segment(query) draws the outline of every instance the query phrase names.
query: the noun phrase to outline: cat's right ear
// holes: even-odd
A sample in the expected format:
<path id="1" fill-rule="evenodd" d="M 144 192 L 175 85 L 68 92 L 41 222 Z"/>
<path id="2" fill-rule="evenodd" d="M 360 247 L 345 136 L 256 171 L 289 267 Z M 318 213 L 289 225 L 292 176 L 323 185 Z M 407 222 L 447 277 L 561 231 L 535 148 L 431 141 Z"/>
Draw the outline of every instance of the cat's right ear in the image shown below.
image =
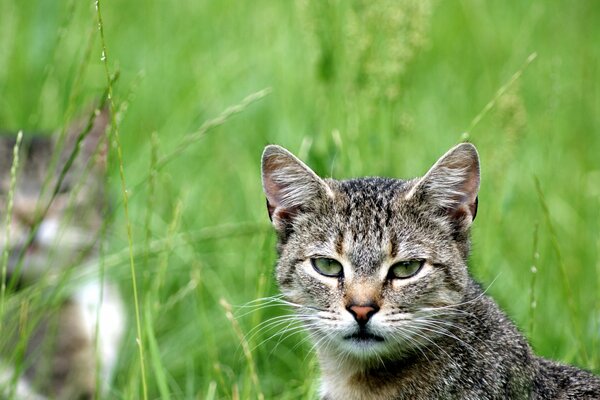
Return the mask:
<path id="1" fill-rule="evenodd" d="M 480 176 L 479 157 L 475 146 L 469 143 L 461 143 L 450 150 L 438 160 L 425 176 L 418 181 L 408 194 L 406 198 L 418 197 L 421 201 L 425 201 L 429 206 L 440 210 L 462 230 L 468 229 L 476 215 L 477 211 Z"/>
<path id="2" fill-rule="evenodd" d="M 303 211 L 315 206 L 319 200 L 333 196 L 331 190 L 323 180 L 299 159 L 282 147 L 275 145 L 269 145 L 264 150 L 262 157 L 262 179 L 263 189 L 267 199 L 267 207 L 270 218 L 275 228 L 281 232 L 286 231 L 295 217 Z"/>

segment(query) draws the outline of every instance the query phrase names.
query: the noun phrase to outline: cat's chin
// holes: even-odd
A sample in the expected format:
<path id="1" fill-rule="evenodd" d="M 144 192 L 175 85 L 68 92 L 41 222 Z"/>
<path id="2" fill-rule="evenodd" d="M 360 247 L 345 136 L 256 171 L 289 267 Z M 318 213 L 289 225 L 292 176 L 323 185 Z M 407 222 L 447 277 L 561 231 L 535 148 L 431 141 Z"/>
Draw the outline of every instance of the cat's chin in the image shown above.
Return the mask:
<path id="1" fill-rule="evenodd" d="M 352 355 L 360 359 L 368 359 L 380 356 L 382 354 L 388 352 L 388 345 L 384 337 L 368 332 L 361 332 L 363 331 L 350 334 L 342 337 L 338 344 L 339 347 L 345 354 Z"/>

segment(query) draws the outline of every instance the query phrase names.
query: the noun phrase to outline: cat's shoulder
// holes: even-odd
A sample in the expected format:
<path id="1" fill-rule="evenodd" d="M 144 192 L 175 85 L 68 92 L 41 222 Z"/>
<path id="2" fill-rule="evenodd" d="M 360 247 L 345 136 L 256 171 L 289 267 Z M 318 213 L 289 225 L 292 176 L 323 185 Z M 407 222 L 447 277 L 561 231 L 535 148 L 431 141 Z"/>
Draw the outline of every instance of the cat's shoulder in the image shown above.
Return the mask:
<path id="1" fill-rule="evenodd" d="M 565 365 L 557 362 L 539 357 L 535 357 L 538 364 L 537 373 L 534 382 L 534 391 L 539 399 L 553 398 L 568 399 L 578 399 L 585 400 L 600 399 L 600 377 L 596 376 L 590 372 L 569 365 Z"/>

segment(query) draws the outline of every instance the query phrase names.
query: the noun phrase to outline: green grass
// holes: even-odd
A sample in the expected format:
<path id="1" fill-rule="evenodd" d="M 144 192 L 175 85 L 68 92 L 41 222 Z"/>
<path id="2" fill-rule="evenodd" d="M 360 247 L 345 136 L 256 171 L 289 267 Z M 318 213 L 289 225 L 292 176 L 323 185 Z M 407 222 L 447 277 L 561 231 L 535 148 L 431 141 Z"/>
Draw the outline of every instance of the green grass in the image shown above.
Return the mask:
<path id="1" fill-rule="evenodd" d="M 368 1 L 222 1 L 218 2 L 114 0 L 100 2 L 105 37 L 101 40 L 93 1 L 30 2 L 3 0 L 0 4 L 0 129 L 27 131 L 61 130 L 107 90 L 107 77 L 118 72 L 120 77 L 111 88 L 115 122 L 111 155 L 109 185 L 117 206 L 103 256 L 107 276 L 119 280 L 129 307 L 129 327 L 110 399 L 257 398 L 314 399 L 318 369 L 303 334 L 280 338 L 273 330 L 253 331 L 263 320 L 289 312 L 276 306 L 249 312 L 244 303 L 278 293 L 273 281 L 274 235 L 269 226 L 260 183 L 260 154 L 265 144 L 278 143 L 303 157 L 319 174 L 341 178 L 365 175 L 417 177 L 467 132 L 483 158 L 479 214 L 473 228 L 471 270 L 526 334 L 539 354 L 600 372 L 600 46 L 600 4 L 593 1 L 566 2 L 382 1 L 373 6 Z M 136 324 L 132 276 L 137 282 L 139 333 Z M 21 306 L 38 302 L 33 291 L 23 294 Z M 122 206 L 127 197 L 128 216 Z M 101 61 L 102 46 L 108 58 Z"/>

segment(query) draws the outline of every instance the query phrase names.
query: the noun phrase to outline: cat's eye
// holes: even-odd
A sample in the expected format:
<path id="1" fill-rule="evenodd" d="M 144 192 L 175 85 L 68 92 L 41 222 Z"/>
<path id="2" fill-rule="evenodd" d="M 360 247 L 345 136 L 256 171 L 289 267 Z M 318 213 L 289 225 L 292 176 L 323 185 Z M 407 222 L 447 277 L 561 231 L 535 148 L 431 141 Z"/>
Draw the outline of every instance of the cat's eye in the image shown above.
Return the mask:
<path id="1" fill-rule="evenodd" d="M 343 268 L 341 263 L 333 259 L 329 258 L 311 258 L 311 263 L 314 269 L 319 273 L 325 276 L 334 277 L 339 277 L 343 275 Z"/>
<path id="2" fill-rule="evenodd" d="M 389 274 L 389 278 L 394 279 L 406 279 L 411 277 L 415 275 L 420 271 L 424 264 L 424 260 L 409 260 L 407 261 L 402 261 L 394 264 L 390 269 Z"/>

